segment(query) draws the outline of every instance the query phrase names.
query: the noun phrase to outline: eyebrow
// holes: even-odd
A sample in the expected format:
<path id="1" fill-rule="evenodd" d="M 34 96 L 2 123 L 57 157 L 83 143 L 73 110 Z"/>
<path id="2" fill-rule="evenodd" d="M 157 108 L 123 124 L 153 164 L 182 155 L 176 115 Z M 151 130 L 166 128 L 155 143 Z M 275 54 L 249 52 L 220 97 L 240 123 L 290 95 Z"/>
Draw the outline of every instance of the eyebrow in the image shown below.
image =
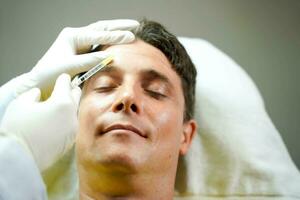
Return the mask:
<path id="1" fill-rule="evenodd" d="M 170 86 L 172 88 L 173 88 L 173 84 L 172 86 L 170 79 L 165 75 L 155 70 L 151 69 L 146 69 L 139 72 L 144 80 L 149 81 L 158 80 L 163 82 Z M 123 70 L 117 67 L 112 65 L 109 65 L 107 66 L 98 72 L 99 73 L 105 73 L 120 72 Z"/>
<path id="2" fill-rule="evenodd" d="M 98 72 L 101 73 L 106 72 L 104 73 L 114 72 L 121 71 L 120 68 L 114 67 L 116 66 L 108 65 L 106 66 Z"/>
<path id="3" fill-rule="evenodd" d="M 143 78 L 149 81 L 157 80 L 161 81 L 165 83 L 171 87 L 173 87 L 169 78 L 163 74 L 155 70 L 151 69 L 149 70 L 143 70 L 139 73 L 141 73 Z"/>

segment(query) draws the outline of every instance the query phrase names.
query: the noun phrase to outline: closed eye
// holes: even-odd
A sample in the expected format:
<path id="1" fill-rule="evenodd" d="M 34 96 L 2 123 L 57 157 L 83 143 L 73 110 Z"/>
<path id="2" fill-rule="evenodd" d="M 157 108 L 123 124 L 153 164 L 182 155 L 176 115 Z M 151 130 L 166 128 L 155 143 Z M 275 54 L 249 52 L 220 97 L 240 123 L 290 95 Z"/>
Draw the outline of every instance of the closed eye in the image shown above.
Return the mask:
<path id="1" fill-rule="evenodd" d="M 117 86 L 102 86 L 104 87 L 99 87 L 95 88 L 95 92 L 96 91 L 100 93 L 104 93 L 113 91 L 116 87 L 117 89 Z"/>
<path id="2" fill-rule="evenodd" d="M 163 94 L 156 91 L 151 90 L 147 89 L 145 89 L 145 92 L 150 96 L 156 99 L 163 99 L 167 97 L 167 96 Z"/>

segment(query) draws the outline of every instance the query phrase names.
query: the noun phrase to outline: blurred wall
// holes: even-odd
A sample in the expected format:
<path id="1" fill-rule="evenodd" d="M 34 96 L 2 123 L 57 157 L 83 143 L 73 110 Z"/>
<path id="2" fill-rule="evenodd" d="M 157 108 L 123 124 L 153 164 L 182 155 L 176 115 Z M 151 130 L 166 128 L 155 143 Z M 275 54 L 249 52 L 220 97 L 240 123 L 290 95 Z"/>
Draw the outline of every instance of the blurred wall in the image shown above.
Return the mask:
<path id="1" fill-rule="evenodd" d="M 96 0 L 53 0 L 49 1 L 43 0 L 18 0 L 0 0 L 0 42 L 1 46 L 0 63 L 0 85 L 17 75 L 30 70 L 51 45 L 62 28 L 66 26 L 82 26 L 101 19 L 130 18 L 138 19 L 145 17 L 161 22 L 172 32 L 179 36 L 199 37 L 208 40 L 230 56 L 246 70 L 256 83 L 264 98 L 267 109 L 274 123 L 280 132 L 294 161 L 300 168 L 300 147 L 299 143 L 300 133 L 300 78 L 300 0 L 253 0 L 249 1 L 243 0 L 155 0 L 116 0 L 112 1 Z"/>

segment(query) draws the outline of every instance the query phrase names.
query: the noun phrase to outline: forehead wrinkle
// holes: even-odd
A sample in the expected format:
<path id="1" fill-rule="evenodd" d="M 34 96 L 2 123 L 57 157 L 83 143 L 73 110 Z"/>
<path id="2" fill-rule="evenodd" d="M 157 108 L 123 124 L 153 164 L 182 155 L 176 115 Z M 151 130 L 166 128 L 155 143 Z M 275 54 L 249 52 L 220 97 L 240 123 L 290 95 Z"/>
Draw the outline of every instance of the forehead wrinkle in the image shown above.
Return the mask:
<path id="1" fill-rule="evenodd" d="M 112 65 L 109 65 L 105 67 L 98 72 L 100 74 L 101 73 L 116 72 L 120 72 L 124 71 L 120 68 Z"/>

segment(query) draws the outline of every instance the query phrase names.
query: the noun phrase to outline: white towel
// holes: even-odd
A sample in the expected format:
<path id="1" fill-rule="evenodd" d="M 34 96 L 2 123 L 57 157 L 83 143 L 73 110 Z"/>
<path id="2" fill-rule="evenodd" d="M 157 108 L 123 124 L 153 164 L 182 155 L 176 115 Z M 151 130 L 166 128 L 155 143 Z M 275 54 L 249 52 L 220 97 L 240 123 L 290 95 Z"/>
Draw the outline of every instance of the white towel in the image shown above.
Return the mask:
<path id="1" fill-rule="evenodd" d="M 176 199 L 189 200 L 195 199 L 214 200 L 229 200 L 242 199 L 253 200 L 270 199 L 275 200 L 300 199 L 300 174 L 290 157 L 278 132 L 266 112 L 263 100 L 255 85 L 248 75 L 233 61 L 229 57 L 206 41 L 200 39 L 180 38 L 180 40 L 187 50 L 197 68 L 198 74 L 197 79 L 195 116 L 199 126 L 198 133 L 187 155 L 180 158 L 176 180 Z M 78 191 L 78 180 L 76 171 L 74 149 L 44 174 L 44 179 L 48 187 L 49 200 L 66 200 L 77 199 Z"/>

